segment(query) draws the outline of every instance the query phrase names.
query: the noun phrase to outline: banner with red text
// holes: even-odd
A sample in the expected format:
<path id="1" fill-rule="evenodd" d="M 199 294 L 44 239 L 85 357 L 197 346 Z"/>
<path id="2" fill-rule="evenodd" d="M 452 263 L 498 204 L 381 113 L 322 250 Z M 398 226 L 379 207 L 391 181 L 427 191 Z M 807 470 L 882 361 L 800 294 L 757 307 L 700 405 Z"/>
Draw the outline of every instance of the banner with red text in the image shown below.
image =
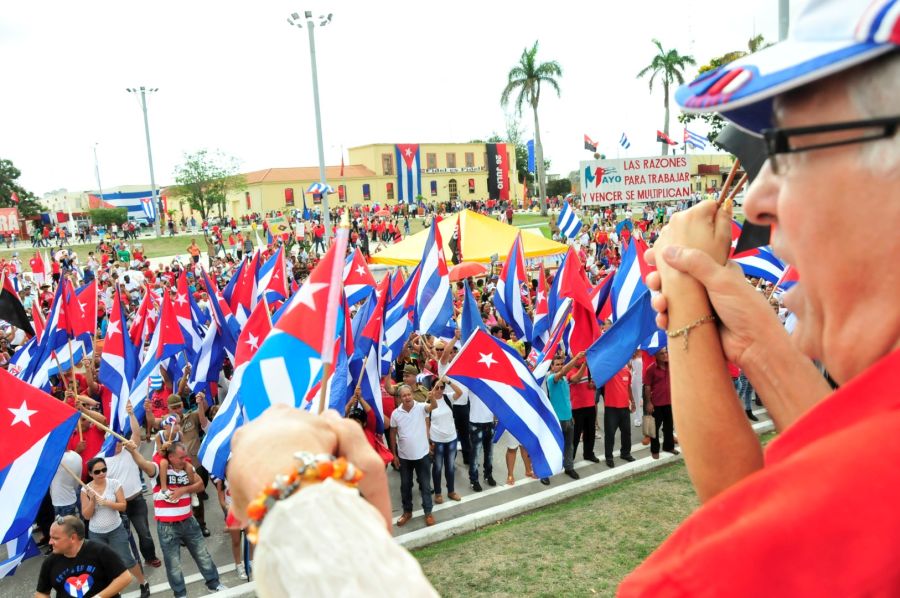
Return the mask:
<path id="1" fill-rule="evenodd" d="M 654 157 L 611 159 L 581 162 L 581 205 L 606 205 L 614 203 L 655 202 L 669 202 L 690 197 L 692 193 L 687 156 L 658 156 Z"/>
<path id="2" fill-rule="evenodd" d="M 17 235 L 20 233 L 19 217 L 17 208 L 0 208 L 0 234 L 4 234 L 13 233 Z"/>
<path id="3" fill-rule="evenodd" d="M 490 143 L 485 145 L 487 152 L 488 184 L 489 198 L 504 201 L 508 201 L 510 197 L 509 192 L 509 156 L 507 152 L 507 147 L 505 143 Z"/>

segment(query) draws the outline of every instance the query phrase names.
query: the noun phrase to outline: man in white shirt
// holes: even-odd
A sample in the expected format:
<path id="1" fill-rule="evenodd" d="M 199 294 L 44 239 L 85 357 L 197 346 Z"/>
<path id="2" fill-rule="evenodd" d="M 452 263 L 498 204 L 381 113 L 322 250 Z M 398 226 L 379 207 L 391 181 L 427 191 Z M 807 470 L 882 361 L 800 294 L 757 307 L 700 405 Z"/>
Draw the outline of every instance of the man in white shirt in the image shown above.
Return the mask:
<path id="1" fill-rule="evenodd" d="M 427 527 L 435 524 L 432 513 L 432 493 L 430 481 L 431 472 L 430 453 L 427 415 L 437 408 L 436 398 L 443 392 L 435 387 L 428 394 L 428 404 L 415 401 L 411 387 L 403 383 L 397 390 L 401 405 L 392 412 L 390 424 L 390 441 L 394 466 L 399 467 L 401 478 L 401 498 L 403 513 L 396 523 L 399 528 L 404 525 L 412 518 L 412 477 L 414 471 L 418 482 Z"/>
<path id="2" fill-rule="evenodd" d="M 160 567 L 161 563 L 155 552 L 155 546 L 150 531 L 148 520 L 148 509 L 146 501 L 142 493 L 142 481 L 140 475 L 140 469 L 135 461 L 131 451 L 123 450 L 123 446 L 120 441 L 116 446 L 114 456 L 106 458 L 106 463 L 108 470 L 107 477 L 121 482 L 126 500 L 126 512 L 127 520 L 134 528 L 138 536 L 138 541 L 141 554 L 148 565 L 156 568 Z M 141 446 L 141 427 L 133 413 L 132 407 L 129 402 L 126 409 L 129 414 L 132 432 L 131 441 L 136 448 Z"/>
<path id="3" fill-rule="evenodd" d="M 81 473 L 83 465 L 82 457 L 76 451 L 70 450 L 64 453 L 60 464 L 50 484 L 50 495 L 55 516 L 80 515 L 79 495 L 80 485 L 77 478 Z"/>

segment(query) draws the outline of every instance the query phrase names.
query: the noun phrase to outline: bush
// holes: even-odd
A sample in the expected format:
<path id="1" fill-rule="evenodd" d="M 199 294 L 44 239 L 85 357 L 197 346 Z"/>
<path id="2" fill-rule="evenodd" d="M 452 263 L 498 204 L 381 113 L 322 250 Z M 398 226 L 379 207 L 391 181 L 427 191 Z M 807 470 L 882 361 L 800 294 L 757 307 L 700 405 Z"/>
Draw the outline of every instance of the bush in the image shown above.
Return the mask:
<path id="1" fill-rule="evenodd" d="M 91 221 L 94 226 L 109 226 L 113 224 L 124 224 L 127 220 L 127 208 L 98 208 L 89 210 L 88 213 Z"/>

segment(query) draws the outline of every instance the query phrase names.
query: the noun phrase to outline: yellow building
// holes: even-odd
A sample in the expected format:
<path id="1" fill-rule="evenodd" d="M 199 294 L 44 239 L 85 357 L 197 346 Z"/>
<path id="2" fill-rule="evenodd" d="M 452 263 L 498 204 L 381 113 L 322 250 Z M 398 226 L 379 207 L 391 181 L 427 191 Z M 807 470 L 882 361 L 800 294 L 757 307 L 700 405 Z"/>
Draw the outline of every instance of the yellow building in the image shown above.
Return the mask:
<path id="1" fill-rule="evenodd" d="M 703 194 L 716 192 L 722 185 L 730 171 L 734 162 L 734 155 L 724 154 L 688 154 L 688 162 L 690 173 L 692 190 Z M 733 182 L 737 183 L 743 173 L 743 169 L 739 169 Z"/>
<path id="2" fill-rule="evenodd" d="M 414 197 L 420 195 L 426 203 L 488 199 L 487 147 L 484 143 L 418 144 L 418 168 L 412 172 Z M 341 175 L 341 165 L 326 166 L 326 183 L 335 190 L 328 198 L 329 206 L 374 204 L 393 205 L 400 201 L 402 191 L 406 197 L 409 189 L 403 158 L 397 144 L 384 143 L 348 148 L 349 160 Z M 273 168 L 244 173 L 246 184 L 244 189 L 230 193 L 227 198 L 226 211 L 229 217 L 283 210 L 302 209 L 305 197 L 306 205 L 311 208 L 320 203 L 320 197 L 305 193 L 313 183 L 319 182 L 318 166 L 299 167 Z M 511 201 L 520 204 L 523 190 L 517 181 L 514 146 L 506 144 L 507 162 L 510 166 L 509 179 Z M 177 218 L 190 216 L 190 209 L 176 197 L 168 197 L 169 207 Z"/>

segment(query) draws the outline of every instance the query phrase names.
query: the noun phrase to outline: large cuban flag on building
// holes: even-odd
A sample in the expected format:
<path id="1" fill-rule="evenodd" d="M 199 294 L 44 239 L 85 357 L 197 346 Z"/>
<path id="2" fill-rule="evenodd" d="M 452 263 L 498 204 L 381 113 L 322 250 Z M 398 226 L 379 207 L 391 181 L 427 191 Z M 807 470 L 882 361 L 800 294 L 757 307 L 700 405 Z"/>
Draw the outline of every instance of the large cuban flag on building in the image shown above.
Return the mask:
<path id="1" fill-rule="evenodd" d="M 417 196 L 422 195 L 421 172 L 420 149 L 418 144 L 396 144 L 395 148 L 397 168 L 397 198 L 398 202 L 415 203 Z"/>
<path id="2" fill-rule="evenodd" d="M 148 189 L 129 192 L 119 192 L 89 195 L 89 204 L 91 208 L 127 208 L 129 219 L 146 219 L 153 222 L 156 218 L 156 211 L 152 196 L 152 191 Z"/>

